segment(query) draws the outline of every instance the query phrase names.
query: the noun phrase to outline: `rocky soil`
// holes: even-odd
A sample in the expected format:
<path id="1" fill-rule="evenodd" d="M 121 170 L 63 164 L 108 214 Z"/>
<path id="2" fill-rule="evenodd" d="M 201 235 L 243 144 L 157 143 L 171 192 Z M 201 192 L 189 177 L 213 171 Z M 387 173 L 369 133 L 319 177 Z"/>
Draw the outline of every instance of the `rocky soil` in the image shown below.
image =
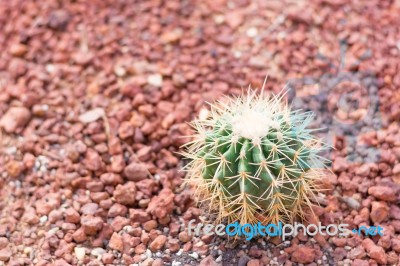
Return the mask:
<path id="1" fill-rule="evenodd" d="M 144 1 L 60 1 L 0 0 L 0 211 L 0 265 L 253 265 L 398 265 L 400 250 L 400 74 L 400 1 L 377 0 L 365 1 L 326 0 L 304 1 L 194 0 Z M 384 236 L 369 237 L 353 235 L 346 238 L 322 236 L 306 237 L 301 235 L 283 242 L 279 239 L 255 240 L 233 244 L 222 238 L 203 236 L 193 238 L 187 234 L 185 225 L 192 219 L 201 220 L 205 214 L 193 204 L 192 193 L 181 184 L 185 174 L 180 171 L 185 163 L 176 152 L 188 140 L 182 137 L 191 133 L 187 122 L 197 116 L 207 101 L 213 101 L 225 94 L 237 94 L 250 83 L 255 87 L 260 87 L 267 73 L 269 90 L 278 92 L 286 85 L 291 88 L 289 97 L 295 107 L 314 111 L 317 115 L 314 126 L 325 128 L 319 134 L 335 148 L 327 155 L 332 161 L 332 172 L 321 179 L 326 191 L 320 195 L 320 206 L 315 208 L 316 217 L 309 222 L 326 224 L 347 223 L 354 227 L 380 225 L 384 228 Z"/>

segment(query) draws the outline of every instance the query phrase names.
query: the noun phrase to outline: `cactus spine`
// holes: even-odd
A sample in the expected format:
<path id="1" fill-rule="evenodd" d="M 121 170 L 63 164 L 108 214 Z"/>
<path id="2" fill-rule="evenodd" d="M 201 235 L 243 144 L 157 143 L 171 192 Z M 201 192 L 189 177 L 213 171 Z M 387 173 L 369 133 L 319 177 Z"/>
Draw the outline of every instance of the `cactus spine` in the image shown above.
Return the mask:
<path id="1" fill-rule="evenodd" d="M 312 205 L 312 200 L 318 191 L 316 183 L 321 174 L 320 170 L 324 168 L 326 160 L 317 154 L 326 146 L 312 135 L 313 129 L 306 129 L 313 118 L 313 114 L 309 112 L 291 111 L 289 106 L 282 101 L 284 93 L 267 96 L 264 90 L 259 94 L 249 89 L 247 93 L 235 98 L 227 98 L 212 105 L 209 114 L 196 120 L 191 123 L 196 132 L 192 141 L 185 145 L 187 150 L 182 154 L 190 159 L 190 163 L 186 166 L 188 183 L 194 186 L 196 198 L 201 202 L 207 204 L 210 211 L 216 214 L 216 222 L 226 221 L 253 224 L 259 222 L 268 223 L 289 222 L 298 216 L 304 218 L 304 209 Z"/>

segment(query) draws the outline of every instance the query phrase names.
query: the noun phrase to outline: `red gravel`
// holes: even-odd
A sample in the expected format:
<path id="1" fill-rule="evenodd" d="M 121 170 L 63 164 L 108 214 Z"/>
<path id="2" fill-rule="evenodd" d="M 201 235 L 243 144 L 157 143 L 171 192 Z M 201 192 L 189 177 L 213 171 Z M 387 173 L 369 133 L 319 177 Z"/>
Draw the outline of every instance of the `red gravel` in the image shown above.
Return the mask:
<path id="1" fill-rule="evenodd" d="M 0 265 L 130 265 L 297 265 L 398 265 L 400 250 L 400 133 L 399 129 L 400 113 L 400 30 L 400 1 L 250 1 L 244 0 L 222 1 L 138 1 L 134 3 L 109 1 L 20 1 L 0 2 L 0 173 Z M 347 223 L 354 227 L 380 225 L 384 228 L 384 237 L 351 236 L 347 238 L 300 235 L 286 242 L 273 238 L 268 243 L 261 239 L 233 244 L 225 239 L 205 236 L 191 238 L 185 232 L 185 224 L 205 213 L 192 205 L 191 192 L 181 186 L 184 175 L 180 170 L 185 164 L 176 153 L 190 131 L 187 122 L 197 116 L 207 101 L 214 101 L 224 94 L 237 94 L 251 82 L 254 87 L 261 86 L 265 74 L 269 75 L 267 89 L 277 92 L 288 82 L 296 95 L 294 106 L 317 112 L 315 127 L 328 127 L 329 139 L 335 148 L 330 154 L 333 172 L 321 181 L 330 190 L 321 195 L 321 206 L 315 208 L 315 223 Z M 340 60 L 341 48 L 346 48 L 345 60 Z M 345 106 L 340 100 L 344 94 L 350 104 Z"/>

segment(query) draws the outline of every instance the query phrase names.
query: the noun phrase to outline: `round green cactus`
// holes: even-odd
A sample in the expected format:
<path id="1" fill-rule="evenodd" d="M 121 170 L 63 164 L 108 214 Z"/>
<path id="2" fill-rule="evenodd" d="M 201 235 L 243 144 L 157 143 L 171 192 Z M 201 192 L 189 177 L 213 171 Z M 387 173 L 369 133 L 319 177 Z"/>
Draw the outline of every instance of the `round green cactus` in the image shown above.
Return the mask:
<path id="1" fill-rule="evenodd" d="M 320 176 L 326 160 L 317 154 L 327 146 L 311 135 L 313 130 L 306 128 L 312 120 L 313 114 L 309 112 L 291 111 L 288 105 L 282 101 L 284 93 L 277 95 L 266 95 L 263 91 L 259 94 L 249 90 L 247 93 L 235 98 L 227 98 L 211 106 L 211 110 L 201 114 L 192 124 L 196 132 L 191 142 L 186 145 L 186 150 L 183 154 L 192 161 L 185 167 L 188 172 L 187 181 L 194 186 L 196 198 L 209 206 L 209 210 L 217 214 L 217 221 L 240 222 L 241 224 L 262 222 L 285 223 L 292 221 L 296 216 L 304 217 L 304 208 L 312 204 L 312 199 L 318 191 L 316 181 Z"/>

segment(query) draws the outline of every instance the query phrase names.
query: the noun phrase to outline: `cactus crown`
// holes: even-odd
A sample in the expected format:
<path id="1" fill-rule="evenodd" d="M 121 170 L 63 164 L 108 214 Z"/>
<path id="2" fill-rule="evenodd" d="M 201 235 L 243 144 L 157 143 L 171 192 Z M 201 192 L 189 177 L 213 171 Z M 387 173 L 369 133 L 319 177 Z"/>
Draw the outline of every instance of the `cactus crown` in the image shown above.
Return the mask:
<path id="1" fill-rule="evenodd" d="M 317 154 L 327 146 L 312 136 L 312 129 L 306 129 L 313 118 L 312 112 L 291 111 L 287 103 L 283 103 L 284 92 L 277 95 L 265 95 L 263 88 L 260 94 L 249 89 L 247 93 L 235 98 L 227 98 L 212 105 L 210 112 L 202 115 L 191 124 L 196 132 L 192 141 L 185 145 L 187 150 L 182 154 L 190 159 L 190 163 L 185 167 L 188 172 L 187 182 L 195 187 L 195 195 L 199 201 L 207 204 L 210 211 L 216 214 L 216 223 L 226 219 L 228 222 L 253 223 L 261 222 L 286 223 L 291 221 L 298 216 L 304 218 L 304 208 L 313 204 L 312 200 L 318 191 L 316 180 L 320 177 L 321 169 L 325 168 L 325 159 Z"/>

